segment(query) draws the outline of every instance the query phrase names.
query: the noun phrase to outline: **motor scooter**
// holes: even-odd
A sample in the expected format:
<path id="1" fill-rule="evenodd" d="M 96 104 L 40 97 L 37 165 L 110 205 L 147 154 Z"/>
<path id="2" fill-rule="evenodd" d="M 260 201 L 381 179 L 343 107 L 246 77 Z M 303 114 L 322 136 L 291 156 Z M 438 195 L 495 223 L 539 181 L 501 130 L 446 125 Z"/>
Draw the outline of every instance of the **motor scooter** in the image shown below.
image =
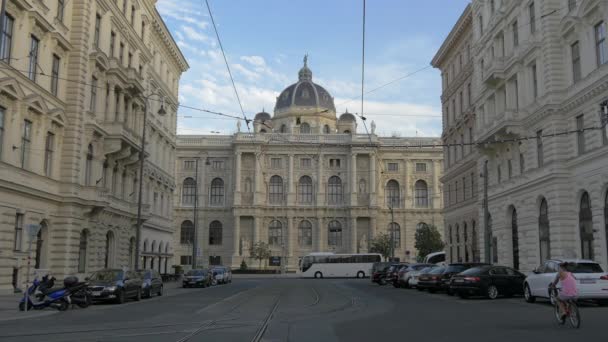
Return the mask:
<path id="1" fill-rule="evenodd" d="M 35 277 L 33 284 L 28 288 L 25 296 L 19 300 L 19 311 L 24 311 L 26 307 L 26 300 L 27 302 L 27 309 L 41 310 L 48 307 L 52 307 L 60 311 L 66 311 L 71 303 L 70 292 L 67 288 L 53 289 L 54 282 L 55 278 L 53 277 L 49 278 L 47 274 L 40 280 Z"/>

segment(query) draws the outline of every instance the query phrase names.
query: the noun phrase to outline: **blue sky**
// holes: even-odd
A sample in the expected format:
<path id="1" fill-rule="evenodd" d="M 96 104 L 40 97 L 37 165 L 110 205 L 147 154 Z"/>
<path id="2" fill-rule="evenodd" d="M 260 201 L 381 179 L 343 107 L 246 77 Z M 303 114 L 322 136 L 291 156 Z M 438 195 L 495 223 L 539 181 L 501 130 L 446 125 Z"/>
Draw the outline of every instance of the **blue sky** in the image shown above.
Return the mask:
<path id="1" fill-rule="evenodd" d="M 334 96 L 338 114 L 345 111 L 360 112 L 362 0 L 313 0 L 301 1 L 257 0 L 209 0 L 246 115 L 251 118 L 263 109 L 272 114 L 276 96 L 289 85 L 297 81 L 297 72 L 301 68 L 303 55 L 308 52 L 313 81 L 323 86 Z M 370 90 L 428 65 L 468 2 L 464 0 L 367 0 L 365 89 Z M 157 7 L 191 66 L 182 77 L 180 85 L 180 102 L 186 105 L 236 115 L 241 113 L 203 0 L 158 0 Z M 431 68 L 366 95 L 365 116 L 377 123 L 377 134 L 407 136 L 439 136 L 441 132 L 441 80 L 437 70 Z M 179 109 L 178 134 L 232 133 L 237 129 L 235 120 L 205 114 L 187 109 Z M 359 121 L 359 133 L 366 132 Z"/>

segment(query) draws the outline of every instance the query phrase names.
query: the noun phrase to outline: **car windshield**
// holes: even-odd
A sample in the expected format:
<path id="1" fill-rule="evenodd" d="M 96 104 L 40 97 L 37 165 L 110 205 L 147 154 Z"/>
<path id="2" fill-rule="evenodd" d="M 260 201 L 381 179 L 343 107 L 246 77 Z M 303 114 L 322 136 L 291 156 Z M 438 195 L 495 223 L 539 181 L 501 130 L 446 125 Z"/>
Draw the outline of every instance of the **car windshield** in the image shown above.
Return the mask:
<path id="1" fill-rule="evenodd" d="M 446 268 L 444 267 L 438 267 L 433 269 L 429 272 L 427 273 L 431 274 L 440 274 L 444 272 Z"/>
<path id="2" fill-rule="evenodd" d="M 95 281 L 112 281 L 122 279 L 122 273 L 124 272 L 117 270 L 105 270 L 103 271 L 99 271 L 95 272 L 90 276 L 90 280 Z"/>
<path id="3" fill-rule="evenodd" d="M 201 270 L 191 270 L 186 273 L 186 276 L 204 276 L 205 272 Z"/>
<path id="4" fill-rule="evenodd" d="M 447 267 L 445 273 L 459 273 L 465 270 L 467 268 L 463 265 L 451 265 Z"/>
<path id="5" fill-rule="evenodd" d="M 571 263 L 568 268 L 567 266 L 568 271 L 572 272 L 573 273 L 603 273 L 603 269 L 602 268 L 599 264 L 595 263 Z"/>

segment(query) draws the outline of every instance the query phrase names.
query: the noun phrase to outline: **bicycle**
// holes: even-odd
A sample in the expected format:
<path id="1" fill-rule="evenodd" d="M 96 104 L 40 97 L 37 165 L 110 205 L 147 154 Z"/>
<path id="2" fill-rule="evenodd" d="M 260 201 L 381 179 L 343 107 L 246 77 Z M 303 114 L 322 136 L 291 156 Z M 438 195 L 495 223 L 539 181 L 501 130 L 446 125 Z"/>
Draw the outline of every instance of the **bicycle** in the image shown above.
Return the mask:
<path id="1" fill-rule="evenodd" d="M 554 303 L 554 314 L 557 321 L 559 325 L 564 325 L 567 318 L 572 327 L 576 329 L 580 328 L 581 320 L 580 313 L 575 299 L 570 299 L 564 302 L 565 304 L 566 315 L 562 318 L 559 305 L 558 296 L 558 291 L 560 290 L 554 287 L 552 290 L 552 294 L 555 298 Z"/>

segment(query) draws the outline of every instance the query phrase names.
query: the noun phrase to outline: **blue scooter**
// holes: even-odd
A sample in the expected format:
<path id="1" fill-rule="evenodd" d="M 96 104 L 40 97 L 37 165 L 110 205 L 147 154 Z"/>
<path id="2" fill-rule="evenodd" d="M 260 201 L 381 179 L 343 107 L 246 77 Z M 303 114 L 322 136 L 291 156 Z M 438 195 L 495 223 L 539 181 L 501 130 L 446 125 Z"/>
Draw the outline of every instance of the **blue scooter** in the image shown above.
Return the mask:
<path id="1" fill-rule="evenodd" d="M 40 310 L 49 307 L 57 308 L 59 311 L 63 311 L 67 310 L 70 304 L 70 291 L 64 288 L 52 290 L 55 278 L 50 278 L 49 280 L 48 275 L 43 277 L 41 282 L 36 278 L 31 286 L 27 289 L 27 309 Z M 26 298 L 21 298 L 19 305 L 19 310 L 24 312 Z M 31 300 L 33 296 L 35 300 Z"/>

